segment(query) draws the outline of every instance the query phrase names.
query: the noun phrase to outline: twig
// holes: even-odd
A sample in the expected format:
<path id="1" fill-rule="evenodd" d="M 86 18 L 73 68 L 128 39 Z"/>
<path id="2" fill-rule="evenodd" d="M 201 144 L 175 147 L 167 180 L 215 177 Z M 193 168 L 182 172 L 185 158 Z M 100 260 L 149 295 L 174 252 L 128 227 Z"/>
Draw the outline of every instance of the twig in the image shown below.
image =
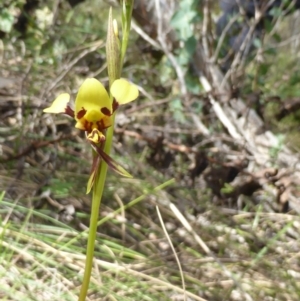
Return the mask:
<path id="1" fill-rule="evenodd" d="M 146 41 L 155 48 L 159 50 L 161 50 L 161 46 L 153 39 L 140 27 L 139 27 L 133 20 L 131 25 L 133 30 L 135 30 L 137 34 L 138 34 Z"/>
<path id="2" fill-rule="evenodd" d="M 166 236 L 173 253 L 179 269 L 181 277 L 182 282 L 182 286 L 184 293 L 184 300 L 187 301 L 186 287 L 185 283 L 184 276 L 180 261 L 176 253 L 175 249 L 168 233 L 164 223 L 158 206 L 156 206 L 157 213 L 163 230 Z"/>
<path id="3" fill-rule="evenodd" d="M 223 43 L 225 39 L 227 33 L 230 28 L 233 24 L 233 23 L 237 21 L 238 17 L 238 15 L 237 15 L 230 19 L 230 20 L 225 27 L 222 32 L 220 37 L 218 39 L 218 43 L 214 53 L 212 57 L 209 62 L 211 63 L 215 63 L 218 57 Z"/>
<path id="4" fill-rule="evenodd" d="M 175 57 L 170 51 L 166 43 L 166 36 L 164 32 L 162 30 L 162 15 L 160 7 L 160 2 L 159 0 L 155 0 L 155 4 L 158 21 L 158 25 L 157 33 L 158 31 L 158 36 L 157 38 L 160 44 L 161 48 L 162 49 L 174 68 L 179 82 L 180 87 L 180 91 L 185 103 L 188 101 L 188 94 L 186 85 L 185 80 L 185 75 L 181 67 L 178 63 Z M 205 125 L 202 122 L 199 117 L 194 114 L 193 113 L 189 107 L 188 106 L 188 110 L 191 112 L 193 121 L 197 127 L 203 134 L 207 136 L 209 135 L 209 131 Z"/>
<path id="5" fill-rule="evenodd" d="M 222 268 L 225 274 L 233 280 L 237 288 L 239 288 L 242 293 L 247 301 L 252 301 L 252 299 L 250 295 L 244 291 L 244 290 L 240 284 L 230 271 L 226 268 L 218 258 L 213 254 L 209 248 L 201 238 L 193 229 L 186 219 L 183 215 L 173 203 L 170 203 L 169 206 L 171 210 L 178 219 L 189 233 L 192 234 L 195 240 L 207 255 L 213 258 L 214 258 L 215 262 Z"/>
<path id="6" fill-rule="evenodd" d="M 41 98 L 42 98 L 50 92 L 71 70 L 80 60 L 90 53 L 94 52 L 94 51 L 100 47 L 104 47 L 104 43 L 101 39 L 100 41 L 97 41 L 94 45 L 89 48 L 84 50 L 67 65 L 65 65 L 60 75 L 58 75 L 55 79 L 54 81 L 52 78 L 51 83 L 47 89 L 45 89 L 41 96 Z"/>
<path id="7" fill-rule="evenodd" d="M 30 154 L 31 152 L 36 151 L 36 150 L 50 145 L 61 141 L 63 140 L 67 140 L 74 136 L 74 134 L 71 134 L 67 135 L 63 135 L 55 139 L 48 141 L 34 141 L 21 152 L 15 155 L 11 156 L 7 158 L 0 159 L 0 163 L 2 163 L 10 161 L 19 159 Z"/>
<path id="8" fill-rule="evenodd" d="M 235 126 L 234 125 L 227 116 L 222 108 L 218 102 L 213 98 L 211 94 L 209 94 L 209 98 L 215 112 L 217 116 L 222 123 L 227 129 L 231 136 L 235 139 L 242 139 L 242 137 L 238 132 Z M 207 92 L 210 92 L 212 88 L 206 77 L 202 76 L 199 77 L 200 81 Z"/>

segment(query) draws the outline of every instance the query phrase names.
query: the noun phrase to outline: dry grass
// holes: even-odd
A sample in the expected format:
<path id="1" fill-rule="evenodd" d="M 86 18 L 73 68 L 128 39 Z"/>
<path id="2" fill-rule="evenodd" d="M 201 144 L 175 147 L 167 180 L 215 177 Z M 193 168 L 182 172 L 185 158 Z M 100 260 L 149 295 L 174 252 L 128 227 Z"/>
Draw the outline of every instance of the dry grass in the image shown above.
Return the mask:
<path id="1" fill-rule="evenodd" d="M 204 213 L 192 215 L 183 212 L 186 216 L 184 223 L 178 211 L 166 204 L 168 196 L 166 192 L 149 193 L 145 197 L 144 202 L 128 208 L 123 214 L 103 211 L 102 215 L 107 213 L 100 222 L 101 226 L 97 244 L 96 257 L 89 300 L 181 300 L 185 294 L 191 300 L 296 300 L 299 293 L 299 218 L 288 214 L 239 212 L 234 210 L 224 210 L 208 205 Z M 74 230 L 43 213 L 12 204 L 4 198 L 1 203 L 2 213 L 26 212 L 26 218 L 23 223 L 10 221 L 1 225 L 1 299 L 6 300 L 76 300 L 84 265 L 85 232 Z M 159 206 L 169 236 L 173 244 L 184 275 L 186 290 L 182 289 L 180 275 L 173 252 L 152 208 L 155 204 Z M 146 206 L 149 211 L 147 215 L 136 211 Z M 45 223 L 30 222 L 36 219 L 35 214 Z"/>

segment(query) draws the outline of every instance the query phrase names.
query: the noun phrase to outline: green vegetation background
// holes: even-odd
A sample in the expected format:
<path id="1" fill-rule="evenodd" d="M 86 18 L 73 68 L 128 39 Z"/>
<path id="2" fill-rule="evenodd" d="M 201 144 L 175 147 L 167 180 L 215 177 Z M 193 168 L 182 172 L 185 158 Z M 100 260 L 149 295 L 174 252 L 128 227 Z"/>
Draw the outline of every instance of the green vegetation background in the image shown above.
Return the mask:
<path id="1" fill-rule="evenodd" d="M 175 71 L 165 55 L 155 53 L 133 30 L 123 75 L 141 87 L 141 97 L 131 108 L 118 113 L 113 157 L 134 175 L 134 179 L 124 179 L 110 172 L 101 210 L 94 271 L 88 300 L 184 300 L 184 295 L 189 300 L 298 300 L 300 294 L 299 239 L 299 216 L 265 210 L 263 203 L 254 203 L 246 197 L 241 211 L 235 205 L 215 203 L 213 191 L 199 180 L 193 187 L 190 173 L 192 161 L 189 154 L 172 149 L 173 145 L 191 147 L 201 142 L 203 137 L 196 131 L 185 104 L 181 102 Z M 76 300 L 83 272 L 90 204 L 90 198 L 85 192 L 91 160 L 90 150 L 82 134 L 73 128 L 72 121 L 62 116 L 54 117 L 42 114 L 42 109 L 53 100 L 58 93 L 64 91 L 74 94 L 84 78 L 92 76 L 107 83 L 105 64 L 105 50 L 106 24 L 109 5 L 101 0 L 89 0 L 73 8 L 65 1 L 44 0 L 31 14 L 25 32 L 15 30 L 14 25 L 24 1 L 5 1 L 0 12 L 0 30 L 2 36 L 0 46 L 1 69 L 0 74 L 0 142 L 2 158 L 0 164 L 0 235 L 0 300 Z M 290 21 L 283 19 L 274 41 L 274 35 L 266 38 L 264 64 L 257 64 L 254 60 L 247 62 L 242 93 L 246 95 L 255 88 L 265 93 L 260 102 L 267 127 L 282 138 L 282 145 L 287 145 L 295 151 L 299 149 L 299 112 L 295 111 L 278 122 L 275 117 L 283 103 L 267 100 L 275 95 L 284 100 L 299 97 L 299 46 L 282 43 L 291 37 Z M 187 72 L 186 81 L 189 93 L 202 96 L 204 92 L 189 65 L 202 16 L 195 5 L 196 1 L 184 0 L 172 20 L 178 39 L 185 47 L 176 49 L 175 54 L 181 67 Z M 185 285 L 174 255 L 155 209 L 156 204 L 160 209 L 163 220 L 183 270 Z M 213 116 L 207 123 L 212 135 L 222 135 L 225 131 Z M 205 100 L 191 102 L 192 110 L 201 117 L 205 116 Z M 184 226 L 171 203 L 185 216 L 191 228 Z M 166 182 L 166 189 L 159 191 L 154 188 Z M 224 183 L 223 192 L 231 188 Z"/>

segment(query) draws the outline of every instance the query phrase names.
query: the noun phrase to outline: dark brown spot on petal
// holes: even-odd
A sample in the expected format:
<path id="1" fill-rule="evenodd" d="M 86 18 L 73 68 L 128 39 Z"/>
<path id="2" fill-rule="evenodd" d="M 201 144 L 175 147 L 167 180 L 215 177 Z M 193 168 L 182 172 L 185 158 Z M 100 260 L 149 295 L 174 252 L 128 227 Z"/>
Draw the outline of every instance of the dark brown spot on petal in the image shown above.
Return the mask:
<path id="1" fill-rule="evenodd" d="M 118 108 L 119 106 L 119 104 L 116 100 L 115 98 L 113 101 L 112 108 L 114 113 Z"/>
<path id="2" fill-rule="evenodd" d="M 109 117 L 104 117 L 104 118 L 96 122 L 96 123 L 98 130 L 102 131 L 103 130 L 111 126 L 112 125 L 111 121 Z"/>
<path id="3" fill-rule="evenodd" d="M 111 113 L 109 109 L 105 107 L 103 107 L 102 109 L 101 107 L 101 112 L 105 115 L 107 116 L 111 116 Z"/>
<path id="4" fill-rule="evenodd" d="M 65 110 L 65 114 L 69 115 L 70 117 L 74 118 L 74 110 L 68 106 L 67 106 Z"/>
<path id="5" fill-rule="evenodd" d="M 76 117 L 78 118 L 76 119 L 81 119 L 86 113 L 86 111 L 82 106 L 82 109 L 78 112 Z"/>
<path id="6" fill-rule="evenodd" d="M 86 130 L 86 131 L 90 132 L 92 129 L 93 122 L 90 122 L 86 120 L 85 119 L 84 126 Z"/>

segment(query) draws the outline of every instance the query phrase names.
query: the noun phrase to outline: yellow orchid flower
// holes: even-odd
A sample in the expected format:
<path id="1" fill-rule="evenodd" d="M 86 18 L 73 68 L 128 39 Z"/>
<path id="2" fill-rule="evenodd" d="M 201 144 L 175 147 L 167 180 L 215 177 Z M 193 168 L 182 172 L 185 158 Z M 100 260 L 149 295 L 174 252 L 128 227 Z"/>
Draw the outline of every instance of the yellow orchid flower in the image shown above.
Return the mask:
<path id="1" fill-rule="evenodd" d="M 131 177 L 129 173 L 107 154 L 103 150 L 106 129 L 112 125 L 112 116 L 119 106 L 130 102 L 136 99 L 139 93 L 137 87 L 124 79 L 118 79 L 114 81 L 110 89 L 110 92 L 113 97 L 113 103 L 111 101 L 108 93 L 100 81 L 94 78 L 88 78 L 82 84 L 77 94 L 75 102 L 75 111 L 68 104 L 70 100 L 70 95 L 67 93 L 60 94 L 54 101 L 51 106 L 43 110 L 43 112 L 56 114 L 59 113 L 66 114 L 74 118 L 76 121 L 75 127 L 86 132 L 87 139 L 91 144 L 98 156 L 94 158 L 91 174 L 88 184 L 88 193 L 93 186 L 95 174 L 101 158 L 115 171 L 124 176 Z"/>
<path id="2" fill-rule="evenodd" d="M 111 93 L 114 99 L 112 104 L 106 90 L 102 84 L 95 78 L 89 78 L 84 81 L 79 90 L 75 102 L 75 113 L 68 105 L 71 96 L 67 93 L 60 94 L 54 101 L 51 106 L 43 110 L 46 113 L 63 113 L 75 118 L 77 122 L 75 127 L 88 133 L 87 139 L 95 143 L 99 143 L 105 140 L 104 130 L 112 125 L 111 117 L 119 105 L 125 104 L 135 100 L 138 96 L 138 89 L 131 83 L 124 79 L 115 80 L 111 87 Z"/>

